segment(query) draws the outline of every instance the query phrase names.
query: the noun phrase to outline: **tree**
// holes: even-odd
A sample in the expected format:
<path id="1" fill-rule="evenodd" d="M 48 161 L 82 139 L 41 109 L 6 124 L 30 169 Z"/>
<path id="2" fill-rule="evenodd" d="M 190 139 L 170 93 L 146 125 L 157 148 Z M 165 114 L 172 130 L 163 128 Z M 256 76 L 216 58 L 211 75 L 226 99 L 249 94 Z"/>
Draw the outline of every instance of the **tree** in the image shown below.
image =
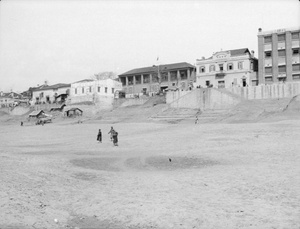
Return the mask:
<path id="1" fill-rule="evenodd" d="M 97 74 L 95 74 L 92 76 L 90 77 L 93 79 L 100 80 L 111 79 L 115 79 L 117 78 L 117 74 L 114 72 L 101 72 Z"/>

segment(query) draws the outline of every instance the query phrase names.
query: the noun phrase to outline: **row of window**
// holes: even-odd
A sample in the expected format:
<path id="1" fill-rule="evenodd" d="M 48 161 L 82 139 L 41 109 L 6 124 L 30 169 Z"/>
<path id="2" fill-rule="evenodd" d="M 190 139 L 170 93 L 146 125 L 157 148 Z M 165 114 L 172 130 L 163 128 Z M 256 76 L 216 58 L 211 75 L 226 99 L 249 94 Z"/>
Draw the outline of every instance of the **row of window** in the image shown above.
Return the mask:
<path id="1" fill-rule="evenodd" d="M 295 72 L 300 72 L 300 64 L 296 64 L 292 65 L 292 71 Z M 282 66 L 278 66 L 278 72 L 281 73 L 285 73 L 286 71 L 286 66 L 284 65 Z M 272 67 L 265 67 L 265 74 L 272 74 Z"/>
<path id="2" fill-rule="evenodd" d="M 286 56 L 286 50 L 278 50 L 278 54 L 279 58 L 281 56 Z M 272 51 L 265 51 L 265 58 L 271 58 L 272 56 Z M 292 55 L 299 55 L 299 48 L 295 48 L 293 49 L 292 50 Z"/>
<path id="3" fill-rule="evenodd" d="M 90 85 L 86 91 L 86 93 L 93 93 L 92 92 L 92 88 Z M 100 93 L 101 91 L 101 87 L 98 86 L 97 88 L 97 92 Z M 81 89 L 82 94 L 83 94 L 85 93 L 85 89 L 83 86 Z M 104 92 L 107 93 L 108 93 L 108 87 L 104 87 Z M 111 93 L 114 94 L 115 90 L 114 88 L 111 88 Z M 78 88 L 75 88 L 75 94 L 78 94 L 78 90 L 79 92 Z"/>
<path id="4" fill-rule="evenodd" d="M 265 36 L 264 39 L 264 43 L 271 43 L 272 41 L 272 36 Z M 285 41 L 286 37 L 285 38 L 285 34 L 281 34 L 277 36 L 278 40 L 278 42 L 283 41 Z M 292 40 L 300 39 L 299 38 L 299 32 L 294 32 L 296 33 L 292 33 Z"/>
<path id="5" fill-rule="evenodd" d="M 292 77 L 292 79 L 297 81 L 300 80 L 300 74 L 293 74 Z M 271 76 L 266 76 L 265 78 L 265 82 L 267 83 L 269 82 L 273 82 L 273 77 Z M 277 79 L 280 81 L 284 81 L 282 82 L 286 81 L 286 77 L 282 77 Z"/>
<path id="6" fill-rule="evenodd" d="M 233 70 L 234 70 L 234 66 L 233 63 L 228 63 L 227 65 L 227 69 L 228 71 Z M 215 72 L 216 70 L 216 66 L 214 65 L 210 65 L 209 68 L 209 72 Z M 200 66 L 199 69 L 199 73 L 205 73 L 206 71 L 206 70 L 205 66 Z M 219 71 L 224 71 L 224 64 L 219 64 L 218 67 L 219 67 Z M 243 69 L 243 62 L 238 62 L 238 69 Z M 253 64 L 251 61 L 251 69 L 253 69 Z"/>

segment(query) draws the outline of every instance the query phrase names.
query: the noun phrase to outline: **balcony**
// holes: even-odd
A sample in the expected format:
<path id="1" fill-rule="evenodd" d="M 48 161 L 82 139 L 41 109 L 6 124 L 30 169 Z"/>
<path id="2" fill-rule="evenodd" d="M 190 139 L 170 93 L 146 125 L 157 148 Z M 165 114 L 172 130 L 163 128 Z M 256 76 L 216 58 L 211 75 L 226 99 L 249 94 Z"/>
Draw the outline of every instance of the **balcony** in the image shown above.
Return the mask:
<path id="1" fill-rule="evenodd" d="M 292 58 L 292 64 L 300 63 L 300 56 L 298 55 L 293 55 Z"/>
<path id="2" fill-rule="evenodd" d="M 278 58 L 278 65 L 285 65 L 286 64 L 286 60 L 285 56 L 281 56 L 279 57 Z"/>
<path id="3" fill-rule="evenodd" d="M 216 79 L 220 79 L 224 78 L 226 74 L 223 72 L 219 72 L 221 73 L 216 73 L 215 76 Z"/>
<path id="4" fill-rule="evenodd" d="M 299 40 L 292 40 L 292 48 L 299 48 Z"/>

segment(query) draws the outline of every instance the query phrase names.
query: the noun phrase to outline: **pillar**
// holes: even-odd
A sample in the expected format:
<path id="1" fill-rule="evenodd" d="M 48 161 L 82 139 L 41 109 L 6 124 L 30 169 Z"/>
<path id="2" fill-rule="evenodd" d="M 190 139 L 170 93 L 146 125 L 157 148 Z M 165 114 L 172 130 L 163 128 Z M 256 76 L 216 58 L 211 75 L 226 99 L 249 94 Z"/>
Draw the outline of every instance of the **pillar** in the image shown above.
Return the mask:
<path id="1" fill-rule="evenodd" d="M 286 81 L 293 81 L 292 76 L 292 44 L 292 39 L 291 32 L 289 31 L 287 31 L 285 35 L 285 41 L 286 59 L 286 77 Z"/>
<path id="2" fill-rule="evenodd" d="M 272 36 L 272 75 L 273 81 L 274 83 L 278 82 L 278 38 L 277 33 L 273 33 Z"/>
<path id="3" fill-rule="evenodd" d="M 141 76 L 141 84 L 144 84 L 144 78 L 142 73 Z"/>
<path id="4" fill-rule="evenodd" d="M 126 86 L 128 86 L 128 76 L 126 76 Z"/>
<path id="5" fill-rule="evenodd" d="M 265 78 L 264 67 L 265 69 L 264 62 L 265 57 L 264 54 L 264 37 L 262 35 L 258 35 L 258 84 L 265 84 Z"/>

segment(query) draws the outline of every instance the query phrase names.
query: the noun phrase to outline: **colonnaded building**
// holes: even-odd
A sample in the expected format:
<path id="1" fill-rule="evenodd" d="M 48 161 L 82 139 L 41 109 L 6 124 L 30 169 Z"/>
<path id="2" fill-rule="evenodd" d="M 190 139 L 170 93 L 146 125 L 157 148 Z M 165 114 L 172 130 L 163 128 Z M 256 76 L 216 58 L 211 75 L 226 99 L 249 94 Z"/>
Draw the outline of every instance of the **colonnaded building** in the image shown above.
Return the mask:
<path id="1" fill-rule="evenodd" d="M 258 72 L 259 80 L 259 84 L 270 84 L 278 82 L 286 82 L 300 81 L 300 59 L 299 55 L 300 51 L 299 47 L 299 34 L 300 28 L 283 29 L 279 29 L 270 31 L 263 31 L 259 27 L 258 34 L 258 46 L 259 68 Z"/>
<path id="2" fill-rule="evenodd" d="M 258 60 L 254 56 L 254 52 L 250 52 L 248 48 L 239 49 L 231 50 L 215 52 L 212 56 L 208 58 L 202 57 L 202 59 L 197 59 L 196 62 L 197 73 L 196 76 L 196 86 L 205 87 L 228 88 L 228 87 L 237 86 L 244 87 L 248 86 L 257 85 L 258 81 L 257 73 L 258 67 Z"/>
<path id="3" fill-rule="evenodd" d="M 195 66 L 185 62 L 181 62 L 183 63 L 178 63 L 162 65 L 140 68 L 134 69 L 119 75 L 119 78 L 122 83 L 123 89 L 126 93 L 126 97 L 130 97 L 134 95 L 147 94 L 152 94 L 156 93 L 160 90 L 171 88 L 178 88 L 183 90 L 187 90 L 192 86 L 195 79 Z"/>

